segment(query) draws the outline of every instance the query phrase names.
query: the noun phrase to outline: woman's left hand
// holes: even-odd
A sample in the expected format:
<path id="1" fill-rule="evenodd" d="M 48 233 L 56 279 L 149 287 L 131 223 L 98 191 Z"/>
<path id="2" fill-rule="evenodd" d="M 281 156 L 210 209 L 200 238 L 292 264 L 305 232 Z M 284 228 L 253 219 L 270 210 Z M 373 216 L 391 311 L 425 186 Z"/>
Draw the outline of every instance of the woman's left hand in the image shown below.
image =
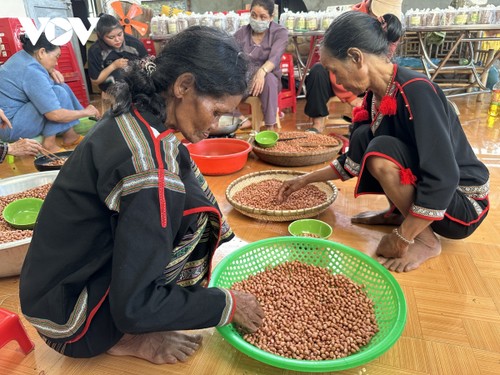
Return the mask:
<path id="1" fill-rule="evenodd" d="M 266 73 L 261 69 L 258 69 L 253 78 L 252 83 L 251 92 L 251 96 L 257 96 L 261 94 L 263 90 L 264 86 L 265 78 Z"/>
<path id="2" fill-rule="evenodd" d="M 52 79 L 58 84 L 60 84 L 64 83 L 64 77 L 60 71 L 54 69 L 51 74 Z"/>

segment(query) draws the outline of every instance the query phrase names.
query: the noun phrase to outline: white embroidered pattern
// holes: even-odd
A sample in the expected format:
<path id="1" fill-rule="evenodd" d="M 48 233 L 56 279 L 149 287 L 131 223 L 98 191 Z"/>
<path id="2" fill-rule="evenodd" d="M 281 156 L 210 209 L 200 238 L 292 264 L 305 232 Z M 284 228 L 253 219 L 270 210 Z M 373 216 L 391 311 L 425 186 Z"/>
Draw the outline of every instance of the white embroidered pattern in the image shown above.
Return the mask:
<path id="1" fill-rule="evenodd" d="M 349 180 L 351 177 L 344 169 L 343 167 L 337 159 L 332 162 L 332 164 L 333 168 L 337 171 L 343 181 Z"/>
<path id="2" fill-rule="evenodd" d="M 489 179 L 485 184 L 478 186 L 460 186 L 459 185 L 458 190 L 468 197 L 475 199 L 483 199 L 487 197 L 489 193 Z"/>
<path id="3" fill-rule="evenodd" d="M 350 173 L 355 176 L 358 176 L 360 171 L 361 166 L 360 164 L 355 162 L 351 159 L 348 156 L 346 159 L 345 165 L 345 169 Z"/>
<path id="4" fill-rule="evenodd" d="M 446 211 L 447 210 L 437 210 L 426 208 L 412 204 L 411 211 L 412 212 L 420 216 L 423 216 L 435 219 L 439 219 L 443 218 Z"/>

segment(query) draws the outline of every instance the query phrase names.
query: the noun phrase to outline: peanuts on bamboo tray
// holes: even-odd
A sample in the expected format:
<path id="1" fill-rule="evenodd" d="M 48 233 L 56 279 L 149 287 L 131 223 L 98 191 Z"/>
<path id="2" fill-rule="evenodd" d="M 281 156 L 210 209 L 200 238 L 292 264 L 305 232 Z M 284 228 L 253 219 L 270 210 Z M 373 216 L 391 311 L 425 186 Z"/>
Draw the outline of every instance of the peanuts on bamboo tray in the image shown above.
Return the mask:
<path id="1" fill-rule="evenodd" d="M 283 181 L 303 174 L 304 172 L 288 170 L 268 170 L 248 174 L 240 177 L 231 183 L 226 190 L 226 197 L 229 203 L 238 211 L 252 218 L 268 221 L 291 221 L 316 216 L 330 207 L 336 198 L 338 193 L 336 186 L 329 181 L 310 184 L 289 196 L 287 200 L 279 205 L 276 199 L 278 190 Z"/>
<path id="2" fill-rule="evenodd" d="M 305 166 L 317 164 L 333 160 L 341 149 L 343 145 L 341 141 L 335 137 L 309 132 L 301 132 L 282 132 L 278 141 L 273 147 L 265 148 L 259 147 L 254 141 L 253 148 L 253 152 L 262 160 L 270 164 L 290 167 L 297 166 Z"/>

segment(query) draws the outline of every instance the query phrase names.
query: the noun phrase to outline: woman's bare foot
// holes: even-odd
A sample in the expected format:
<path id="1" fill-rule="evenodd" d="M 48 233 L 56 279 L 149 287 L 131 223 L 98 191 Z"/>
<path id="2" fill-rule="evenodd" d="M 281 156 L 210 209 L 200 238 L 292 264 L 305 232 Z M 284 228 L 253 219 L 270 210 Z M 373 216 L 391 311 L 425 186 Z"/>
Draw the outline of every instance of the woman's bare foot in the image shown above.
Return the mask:
<path id="1" fill-rule="evenodd" d="M 408 243 L 402 241 L 393 231 L 392 233 L 383 236 L 377 247 L 376 251 L 376 255 L 386 258 L 401 258 L 405 256 L 409 249 Z"/>
<path id="2" fill-rule="evenodd" d="M 240 119 L 240 124 L 239 129 L 248 129 L 252 128 L 252 123 L 250 119 L 248 117 L 240 116 L 239 121 Z"/>
<path id="3" fill-rule="evenodd" d="M 118 356 L 132 356 L 146 360 L 155 364 L 174 364 L 178 362 L 185 362 L 201 345 L 202 339 L 202 335 L 190 335 L 175 331 L 169 332 L 158 332 L 136 335 L 125 334 L 117 344 L 107 351 L 108 354 Z"/>
<path id="4" fill-rule="evenodd" d="M 43 138 L 42 143 L 42 147 L 46 150 L 52 153 L 55 153 L 59 151 L 61 147 L 57 145 L 56 141 L 56 137 L 55 135 L 53 136 L 47 136 Z"/>
<path id="5" fill-rule="evenodd" d="M 71 146 L 75 141 L 79 140 L 80 136 L 73 128 L 71 128 L 66 131 L 66 132 L 62 134 L 62 137 L 63 145 L 69 145 Z"/>
<path id="6" fill-rule="evenodd" d="M 351 223 L 355 224 L 376 225 L 390 225 L 397 226 L 401 225 L 404 220 L 404 216 L 399 213 L 394 213 L 392 209 L 391 208 L 381 211 L 365 211 L 351 217 Z"/>
<path id="7" fill-rule="evenodd" d="M 410 245 L 408 250 L 402 257 L 396 258 L 388 258 L 380 255 L 377 260 L 386 268 L 389 270 L 397 272 L 408 272 L 416 269 L 423 263 L 430 258 L 438 256 L 441 252 L 441 244 L 438 238 L 433 233 L 432 236 L 424 236 L 420 235 L 415 238 L 414 243 Z"/>

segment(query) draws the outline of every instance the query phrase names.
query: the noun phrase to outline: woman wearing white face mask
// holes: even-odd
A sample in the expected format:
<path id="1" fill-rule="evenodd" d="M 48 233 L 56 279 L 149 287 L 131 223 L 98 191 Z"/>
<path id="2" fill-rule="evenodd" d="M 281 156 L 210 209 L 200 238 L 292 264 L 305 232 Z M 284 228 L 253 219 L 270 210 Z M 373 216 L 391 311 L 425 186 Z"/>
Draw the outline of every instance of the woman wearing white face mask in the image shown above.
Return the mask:
<path id="1" fill-rule="evenodd" d="M 249 25 L 244 26 L 235 33 L 235 37 L 244 52 L 248 55 L 250 63 L 249 69 L 253 77 L 249 93 L 252 96 L 260 96 L 264 116 L 264 120 L 266 127 L 271 128 L 276 125 L 276 115 L 278 107 L 278 95 L 281 88 L 281 71 L 279 66 L 282 54 L 284 53 L 288 42 L 288 31 L 282 26 L 273 22 L 274 0 L 253 0 L 251 4 L 251 15 Z"/>

